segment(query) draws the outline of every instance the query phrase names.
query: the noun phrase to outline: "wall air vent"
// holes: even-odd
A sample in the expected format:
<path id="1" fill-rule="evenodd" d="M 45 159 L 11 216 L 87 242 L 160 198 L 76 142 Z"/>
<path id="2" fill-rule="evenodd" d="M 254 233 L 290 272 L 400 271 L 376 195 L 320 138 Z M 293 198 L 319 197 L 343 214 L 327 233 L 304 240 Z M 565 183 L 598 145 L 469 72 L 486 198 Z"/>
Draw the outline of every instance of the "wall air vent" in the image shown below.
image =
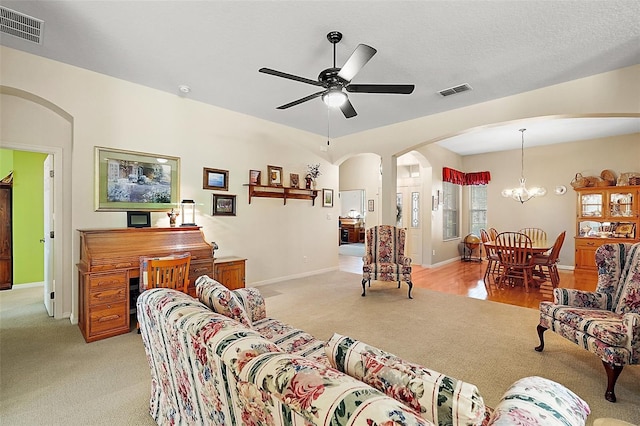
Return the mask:
<path id="1" fill-rule="evenodd" d="M 444 97 L 471 90 L 472 90 L 472 88 L 469 84 L 465 83 L 457 86 L 445 89 L 438 91 L 439 94 Z"/>
<path id="2" fill-rule="evenodd" d="M 44 25 L 44 21 L 15 11 L 2 6 L 0 6 L 0 32 L 14 36 L 37 44 L 42 44 L 42 34 Z"/>

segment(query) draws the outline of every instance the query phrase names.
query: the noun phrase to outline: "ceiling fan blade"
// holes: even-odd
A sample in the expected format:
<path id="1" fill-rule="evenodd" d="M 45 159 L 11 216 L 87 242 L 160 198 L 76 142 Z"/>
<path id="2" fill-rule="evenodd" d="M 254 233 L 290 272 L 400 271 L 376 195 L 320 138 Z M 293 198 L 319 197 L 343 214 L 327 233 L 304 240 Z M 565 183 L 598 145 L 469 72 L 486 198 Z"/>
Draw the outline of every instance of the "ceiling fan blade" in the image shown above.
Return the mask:
<path id="1" fill-rule="evenodd" d="M 322 95 L 326 91 L 320 91 L 292 102 L 277 107 L 277 109 L 285 109 L 289 108 L 318 97 Z"/>
<path id="2" fill-rule="evenodd" d="M 351 84 L 344 87 L 348 92 L 359 93 L 397 94 L 411 94 L 416 86 L 412 85 L 407 85 L 385 84 Z"/>
<path id="3" fill-rule="evenodd" d="M 340 107 L 341 110 L 346 118 L 350 118 L 354 117 L 358 114 L 357 113 L 354 108 L 349 99 L 347 99 Z"/>
<path id="4" fill-rule="evenodd" d="M 355 76 L 368 62 L 372 57 L 376 54 L 377 50 L 367 45 L 359 44 L 340 70 L 338 74 L 338 77 L 348 82 L 350 82 Z"/>
<path id="5" fill-rule="evenodd" d="M 271 69 L 267 68 L 262 68 L 257 71 L 263 73 L 268 74 L 288 79 L 318 86 L 324 86 L 321 82 L 290 74 Z"/>

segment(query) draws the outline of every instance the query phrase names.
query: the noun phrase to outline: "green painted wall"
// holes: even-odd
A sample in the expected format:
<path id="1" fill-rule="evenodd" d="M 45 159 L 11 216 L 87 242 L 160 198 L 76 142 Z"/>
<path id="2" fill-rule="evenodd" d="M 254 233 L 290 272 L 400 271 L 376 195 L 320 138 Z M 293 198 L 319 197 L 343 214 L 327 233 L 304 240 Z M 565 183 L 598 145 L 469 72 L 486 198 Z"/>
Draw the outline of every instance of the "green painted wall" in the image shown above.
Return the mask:
<path id="1" fill-rule="evenodd" d="M 14 284 L 32 283 L 44 281 L 44 246 L 39 240 L 44 237 L 44 227 L 43 198 L 44 194 L 43 181 L 43 163 L 48 154 L 0 149 L 0 174 L 2 178 L 12 170 L 14 171 L 13 180 L 13 246 Z"/>

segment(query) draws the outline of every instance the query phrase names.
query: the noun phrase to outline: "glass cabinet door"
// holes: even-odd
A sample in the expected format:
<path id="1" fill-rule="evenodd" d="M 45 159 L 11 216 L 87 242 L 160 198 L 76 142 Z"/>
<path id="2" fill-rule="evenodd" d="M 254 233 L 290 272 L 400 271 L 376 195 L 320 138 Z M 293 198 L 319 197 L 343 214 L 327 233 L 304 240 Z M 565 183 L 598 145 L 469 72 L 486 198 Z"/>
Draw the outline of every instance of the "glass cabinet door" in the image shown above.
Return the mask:
<path id="1" fill-rule="evenodd" d="M 608 215 L 611 217 L 633 217 L 633 194 L 626 192 L 627 193 L 611 192 L 610 195 L 608 205 Z"/>
<path id="2" fill-rule="evenodd" d="M 603 193 L 590 193 L 588 194 L 580 194 L 580 211 L 579 213 L 581 217 L 603 217 Z"/>

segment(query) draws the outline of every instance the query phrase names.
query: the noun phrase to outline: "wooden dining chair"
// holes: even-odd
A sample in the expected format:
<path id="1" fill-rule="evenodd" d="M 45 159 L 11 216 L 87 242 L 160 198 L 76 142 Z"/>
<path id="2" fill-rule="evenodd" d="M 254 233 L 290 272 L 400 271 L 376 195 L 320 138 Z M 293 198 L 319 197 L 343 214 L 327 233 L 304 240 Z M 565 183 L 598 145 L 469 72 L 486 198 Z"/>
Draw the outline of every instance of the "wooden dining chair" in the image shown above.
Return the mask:
<path id="1" fill-rule="evenodd" d="M 489 231 L 489 235 L 490 241 L 495 241 L 496 238 L 498 234 L 498 232 L 496 228 L 490 227 L 488 233 Z"/>
<path id="2" fill-rule="evenodd" d="M 489 247 L 484 244 L 491 241 L 489 233 L 485 229 L 481 229 L 480 232 L 483 245 L 485 252 L 486 259 L 488 263 L 483 277 L 483 280 L 488 291 L 490 288 L 490 281 L 489 283 L 490 276 L 494 281 L 494 285 L 496 282 L 496 276 L 499 275 L 500 269 L 500 260 L 496 250 L 494 246 Z"/>
<path id="3" fill-rule="evenodd" d="M 532 242 L 528 235 L 517 232 L 501 232 L 496 239 L 496 249 L 503 269 L 500 275 L 500 283 L 510 282 L 512 286 L 517 282 L 522 281 L 524 285 L 525 292 L 529 293 L 529 284 L 533 282 L 533 271 L 534 265 L 533 261 Z"/>
<path id="4" fill-rule="evenodd" d="M 536 254 L 534 257 L 534 266 L 539 267 L 535 274 L 539 274 L 546 280 L 551 281 L 553 288 L 557 288 L 560 280 L 557 266 L 559 255 L 561 249 L 566 235 L 566 231 L 559 234 L 549 254 Z"/>
<path id="5" fill-rule="evenodd" d="M 528 228 L 523 228 L 517 231 L 526 235 L 533 241 L 546 241 L 547 239 L 547 235 L 545 231 L 539 228 L 532 227 Z"/>

